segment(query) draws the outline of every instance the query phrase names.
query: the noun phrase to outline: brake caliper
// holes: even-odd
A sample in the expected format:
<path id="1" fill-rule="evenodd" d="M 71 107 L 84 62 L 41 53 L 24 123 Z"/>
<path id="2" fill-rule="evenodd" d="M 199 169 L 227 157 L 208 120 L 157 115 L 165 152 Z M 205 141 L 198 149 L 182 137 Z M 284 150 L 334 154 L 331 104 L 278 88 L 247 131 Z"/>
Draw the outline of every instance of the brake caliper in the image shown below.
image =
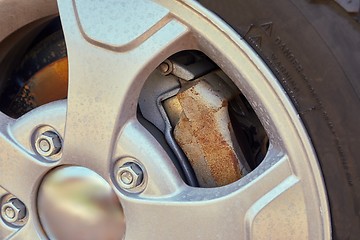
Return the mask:
<path id="1" fill-rule="evenodd" d="M 248 168 L 240 147 L 235 139 L 236 139 L 229 116 L 228 105 L 228 101 L 238 94 L 237 88 L 230 82 L 226 82 L 219 76 L 222 72 L 216 71 L 191 82 L 184 84 L 177 95 L 172 98 L 164 101 L 164 107 L 170 116 L 176 116 L 177 121 L 173 119 L 171 122 L 175 123 L 174 133 L 174 137 L 179 145 L 182 149 L 190 162 L 194 170 L 200 186 L 207 187 L 223 186 L 233 182 L 239 179 L 246 174 Z M 173 109 L 177 109 L 175 114 Z"/>
<path id="2" fill-rule="evenodd" d="M 150 122 L 162 132 L 163 136 L 164 148 L 171 149 L 173 161 L 190 185 L 204 187 L 215 187 L 227 185 L 238 180 L 255 168 L 262 160 L 267 150 L 267 138 L 266 133 L 251 107 L 230 78 L 202 53 L 186 52 L 174 55 L 161 64 L 157 70 L 153 72 L 146 82 L 140 95 L 139 102 L 141 116 Z M 157 138 L 162 134 L 155 134 Z M 197 178 L 192 178 L 193 174 Z"/>

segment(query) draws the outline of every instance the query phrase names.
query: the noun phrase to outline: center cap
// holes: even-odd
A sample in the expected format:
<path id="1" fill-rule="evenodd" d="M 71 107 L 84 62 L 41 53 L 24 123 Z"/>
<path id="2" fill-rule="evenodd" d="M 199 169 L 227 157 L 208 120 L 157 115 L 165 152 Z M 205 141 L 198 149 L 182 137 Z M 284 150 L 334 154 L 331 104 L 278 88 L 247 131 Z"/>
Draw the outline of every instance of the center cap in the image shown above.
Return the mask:
<path id="1" fill-rule="evenodd" d="M 94 172 L 86 168 L 82 167 L 70 166 L 72 167 L 63 167 L 57 168 L 49 173 L 44 179 L 41 185 L 38 196 L 38 210 L 41 223 L 46 233 L 50 239 L 95 239 L 122 239 L 125 232 L 125 220 L 122 208 L 118 199 L 108 183 L 104 179 Z"/>

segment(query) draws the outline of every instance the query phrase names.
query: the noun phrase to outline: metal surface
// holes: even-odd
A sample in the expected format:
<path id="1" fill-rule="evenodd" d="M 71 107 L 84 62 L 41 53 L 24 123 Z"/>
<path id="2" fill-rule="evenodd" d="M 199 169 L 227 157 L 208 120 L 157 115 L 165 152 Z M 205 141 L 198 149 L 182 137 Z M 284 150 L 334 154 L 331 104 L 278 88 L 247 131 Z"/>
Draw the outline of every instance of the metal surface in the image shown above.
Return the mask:
<path id="1" fill-rule="evenodd" d="M 21 229 L 11 229 L 0 223 L 0 234 L 15 239 L 32 239 L 45 238 L 44 227 L 48 219 L 43 217 L 40 223 L 37 213 L 44 210 L 37 200 L 37 190 L 48 171 L 58 165 L 77 165 L 94 171 L 110 184 L 121 202 L 126 218 L 126 239 L 303 239 L 330 239 L 331 233 L 329 213 L 324 185 L 314 150 L 296 111 L 276 79 L 254 51 L 229 27 L 214 15 L 193 1 L 171 1 L 167 0 L 149 1 L 133 1 L 63 0 L 58 2 L 69 58 L 69 88 L 67 101 L 42 106 L 15 121 L 0 113 L 0 186 L 18 198 L 27 206 L 29 216 L 26 224 Z M 269 137 L 270 147 L 264 160 L 257 168 L 236 182 L 220 188 L 195 188 L 187 186 L 182 180 L 172 161 L 157 140 L 139 122 L 136 117 L 139 96 L 144 83 L 154 69 L 177 51 L 195 49 L 202 51 L 224 70 L 249 101 L 265 128 Z M 139 194 L 129 193 L 117 187 L 114 170 L 118 160 L 127 157 L 138 159 L 146 170 L 146 185 Z M 41 126 L 53 126 L 64 140 L 61 159 L 56 162 L 45 162 L 34 153 L 31 136 Z M 86 222 L 87 218 L 77 221 L 79 232 Z M 67 219 L 69 215 L 58 211 L 55 216 Z M 72 227 L 64 223 L 55 227 L 66 229 Z M 42 4 L 36 6 L 42 9 Z"/>
<path id="2" fill-rule="evenodd" d="M 181 52 L 172 56 L 163 63 L 161 64 L 167 63 L 169 67 L 166 73 L 167 75 L 169 71 L 174 75 L 183 80 L 189 81 L 200 77 L 204 75 L 217 68 L 216 64 L 215 64 L 209 59 L 198 52 Z"/>
<path id="3" fill-rule="evenodd" d="M 26 216 L 26 208 L 22 202 L 18 199 L 14 198 L 10 198 L 9 200 L 5 200 L 7 201 L 2 205 L 1 210 L 1 215 L 4 221 L 8 223 L 16 225 L 16 223 L 19 227 L 19 223 L 21 226 L 21 222 Z"/>
<path id="4" fill-rule="evenodd" d="M 68 70 L 68 62 L 67 58 L 63 58 L 50 64 L 35 74 L 21 90 L 21 94 L 30 93 L 33 106 L 40 106 L 47 103 L 57 100 L 61 99 L 65 99 L 67 95 L 68 82 L 68 78 L 67 74 Z"/>
<path id="5" fill-rule="evenodd" d="M 140 166 L 137 164 L 133 162 L 129 162 L 124 164 L 116 170 L 116 178 L 118 183 L 121 188 L 130 190 L 137 187 L 143 183 L 144 178 L 144 174 Z"/>
<path id="6" fill-rule="evenodd" d="M 53 162 L 59 161 L 62 156 L 62 149 L 63 141 L 61 135 L 52 126 L 40 124 L 42 126 L 35 128 L 26 129 L 22 135 L 26 136 L 29 130 L 34 129 L 31 137 L 33 140 L 31 144 L 32 147 L 36 153 L 43 157 L 44 161 Z M 15 124 L 21 128 L 21 120 L 19 124 Z M 19 136 L 22 133 L 18 132 Z M 27 120 L 30 121 L 32 120 Z"/>
<path id="7" fill-rule="evenodd" d="M 17 44 L 8 56 L 6 56 L 1 64 L 8 63 L 9 67 L 4 69 L 1 74 L 0 79 L 6 83 L 6 87 L 1 89 L 0 102 L 0 110 L 14 118 L 18 118 L 24 114 L 39 106 L 52 101 L 66 98 L 67 88 L 67 70 L 66 47 L 59 20 L 56 17 L 48 26 L 44 26 L 40 34 L 43 36 L 40 41 L 35 41 L 37 43 L 29 44 L 34 41 L 30 37 L 36 38 L 36 30 L 34 36 L 31 35 Z M 49 33 L 50 29 L 56 33 Z M 23 31 L 19 30 L 16 34 Z M 26 49 L 21 51 L 22 47 Z M 55 28 L 59 29 L 57 32 Z M 34 24 L 28 24 L 31 26 Z"/>
<path id="8" fill-rule="evenodd" d="M 167 60 L 164 61 L 164 62 L 160 64 L 158 68 L 159 68 L 159 69 L 163 75 L 167 75 L 171 73 L 173 69 L 171 61 Z"/>
<path id="9" fill-rule="evenodd" d="M 173 128 L 168 117 L 168 115 L 165 111 L 163 105 L 164 100 L 172 97 L 177 94 L 180 88 L 180 82 L 174 75 L 164 76 L 161 74 L 164 72 L 154 71 L 147 79 L 142 88 L 139 98 L 139 106 L 144 118 L 156 126 L 165 136 L 167 142 L 180 164 L 188 184 L 192 186 L 196 186 L 198 185 L 196 177 L 195 177 L 191 166 L 185 155 L 174 139 L 172 134 Z"/>
<path id="10" fill-rule="evenodd" d="M 94 172 L 88 169 L 81 167 L 72 166 L 70 167 L 63 167 L 57 168 L 47 174 L 41 184 L 39 191 L 37 207 L 39 211 L 39 217 L 42 224 L 49 239 L 56 239 L 60 240 L 73 239 L 121 239 L 125 232 L 125 220 L 122 208 L 116 196 L 107 182 Z"/>
<path id="11" fill-rule="evenodd" d="M 58 153 L 61 149 L 61 140 L 58 135 L 54 132 L 50 131 L 47 131 L 43 133 L 36 139 L 35 146 L 35 147 L 37 151 L 41 156 L 48 157 Z"/>
<path id="12" fill-rule="evenodd" d="M 236 96 L 236 88 L 233 84 L 227 86 L 226 82 L 215 74 L 209 74 L 184 86 L 176 96 L 181 109 L 179 120 L 175 125 L 174 132 L 174 136 L 177 141 L 187 156 L 196 174 L 198 180 L 201 187 L 210 187 L 223 186 L 236 181 L 246 174 L 249 170 L 245 159 L 234 135 L 228 112 L 228 101 Z M 176 112 L 179 110 L 175 106 Z M 168 108 L 168 112 L 172 111 Z"/>

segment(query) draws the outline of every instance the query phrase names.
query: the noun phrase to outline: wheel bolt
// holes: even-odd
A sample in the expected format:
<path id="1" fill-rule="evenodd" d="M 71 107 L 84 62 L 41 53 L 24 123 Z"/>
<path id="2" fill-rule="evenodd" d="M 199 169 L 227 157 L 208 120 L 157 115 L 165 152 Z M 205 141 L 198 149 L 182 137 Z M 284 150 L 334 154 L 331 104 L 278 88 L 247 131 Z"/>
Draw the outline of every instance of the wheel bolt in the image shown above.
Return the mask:
<path id="1" fill-rule="evenodd" d="M 1 215 L 4 221 L 5 221 L 12 224 L 16 223 L 21 220 L 26 216 L 26 208 L 24 204 L 19 200 L 16 198 L 12 198 L 1 207 Z"/>
<path id="2" fill-rule="evenodd" d="M 130 172 L 126 171 L 122 173 L 121 176 L 121 180 L 123 183 L 128 185 L 132 183 L 134 178 L 133 179 L 133 175 Z"/>
<path id="3" fill-rule="evenodd" d="M 45 157 L 49 157 L 58 153 L 61 149 L 61 142 L 60 138 L 57 133 L 56 133 L 52 131 L 47 131 L 43 133 L 36 139 L 35 146 L 35 147 L 37 151 L 40 155 Z"/>
<path id="4" fill-rule="evenodd" d="M 5 212 L 4 213 L 6 218 L 9 219 L 14 219 L 16 215 L 16 214 L 14 209 L 10 207 L 6 207 L 5 210 Z"/>
<path id="5" fill-rule="evenodd" d="M 39 142 L 39 148 L 44 152 L 49 152 L 51 148 L 51 144 L 47 141 L 49 140 L 41 139 Z"/>
<path id="6" fill-rule="evenodd" d="M 137 164 L 133 162 L 128 162 L 119 167 L 116 173 L 116 179 L 120 187 L 127 190 L 135 188 L 141 185 L 143 181 L 143 172 L 140 166 Z"/>
<path id="7" fill-rule="evenodd" d="M 172 65 L 171 61 L 167 60 L 166 60 L 159 65 L 159 69 L 163 75 L 167 75 L 171 73 L 173 71 L 172 66 Z"/>

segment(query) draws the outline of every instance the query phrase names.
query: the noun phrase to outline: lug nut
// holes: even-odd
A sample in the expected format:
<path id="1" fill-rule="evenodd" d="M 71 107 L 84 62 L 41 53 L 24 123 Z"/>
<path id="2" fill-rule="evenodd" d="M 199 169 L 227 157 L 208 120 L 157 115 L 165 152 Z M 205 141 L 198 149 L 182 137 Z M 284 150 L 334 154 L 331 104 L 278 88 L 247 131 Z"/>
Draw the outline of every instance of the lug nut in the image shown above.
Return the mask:
<path id="1" fill-rule="evenodd" d="M 143 181 L 143 172 L 140 166 L 137 164 L 133 162 L 128 162 L 123 165 L 117 170 L 116 175 L 116 179 L 118 183 L 121 188 L 129 190 L 137 187 L 141 185 Z"/>
<path id="2" fill-rule="evenodd" d="M 25 218 L 26 214 L 26 208 L 22 202 L 16 198 L 12 198 L 1 207 L 1 215 L 4 221 L 5 221 L 12 224 L 16 223 Z"/>
<path id="3" fill-rule="evenodd" d="M 45 157 L 49 157 L 56 154 L 57 153 L 61 150 L 61 142 L 60 138 L 57 133 L 56 133 L 52 131 L 47 131 L 43 133 L 36 139 L 35 146 L 35 147 L 37 151 L 40 155 Z"/>

